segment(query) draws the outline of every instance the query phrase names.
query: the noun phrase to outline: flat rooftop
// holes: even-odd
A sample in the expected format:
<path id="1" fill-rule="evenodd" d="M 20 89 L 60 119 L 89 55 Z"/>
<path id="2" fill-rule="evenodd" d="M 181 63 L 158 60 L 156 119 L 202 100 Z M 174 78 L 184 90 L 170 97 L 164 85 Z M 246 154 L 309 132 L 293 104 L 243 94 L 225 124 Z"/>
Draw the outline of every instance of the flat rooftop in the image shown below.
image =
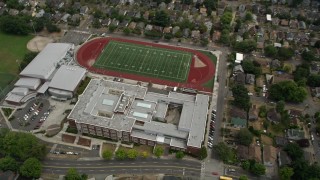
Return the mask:
<path id="1" fill-rule="evenodd" d="M 114 129 L 120 131 L 124 131 L 131 132 L 132 136 L 167 143 L 177 147 L 185 148 L 187 145 L 200 148 L 204 138 L 209 102 L 209 96 L 200 94 L 194 95 L 189 95 L 173 92 L 167 95 L 149 92 L 147 92 L 147 88 L 142 86 L 126 84 L 118 82 L 96 79 L 92 79 L 82 95 L 80 95 L 78 101 L 68 117 L 69 119 L 73 119 L 78 123 L 84 123 Z M 153 118 L 160 117 L 165 118 L 169 103 L 170 104 L 182 106 L 182 110 L 180 120 L 178 125 L 153 121 Z M 142 124 L 134 122 L 139 121 L 145 122 Z M 121 114 L 118 108 L 121 106 Z"/>

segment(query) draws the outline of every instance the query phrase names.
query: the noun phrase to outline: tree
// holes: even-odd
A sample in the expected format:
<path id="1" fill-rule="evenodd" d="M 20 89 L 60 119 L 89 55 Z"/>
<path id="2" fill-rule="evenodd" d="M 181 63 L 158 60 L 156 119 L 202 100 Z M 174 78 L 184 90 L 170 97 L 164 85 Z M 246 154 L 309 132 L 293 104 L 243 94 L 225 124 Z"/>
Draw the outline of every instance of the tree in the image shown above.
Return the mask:
<path id="1" fill-rule="evenodd" d="M 155 25 L 164 27 L 169 25 L 170 21 L 170 17 L 169 16 L 165 11 L 161 10 L 162 11 L 157 11 L 155 14 L 155 16 L 152 21 L 153 24 Z"/>
<path id="2" fill-rule="evenodd" d="M 294 82 L 292 81 L 283 81 L 276 84 L 271 85 L 271 86 L 269 89 L 269 97 L 274 100 L 278 101 L 282 100 L 288 102 L 294 102 L 298 103 L 303 101 L 306 98 L 307 94 L 307 93 L 305 89 L 306 88 L 300 87 Z"/>
<path id="3" fill-rule="evenodd" d="M 223 29 L 228 28 L 230 27 L 230 23 L 231 23 L 233 17 L 232 16 L 232 12 L 224 12 L 220 19 L 221 24 Z"/>
<path id="4" fill-rule="evenodd" d="M 304 60 L 308 62 L 315 61 L 319 59 L 316 57 L 314 52 L 312 51 L 308 51 L 304 50 L 301 55 L 301 56 L 303 59 Z"/>
<path id="5" fill-rule="evenodd" d="M 247 159 L 245 162 L 244 160 L 241 164 L 241 167 L 245 170 L 249 170 L 250 168 L 250 163 Z"/>
<path id="6" fill-rule="evenodd" d="M 239 42 L 235 42 L 234 47 L 235 50 L 245 53 L 249 53 L 255 50 L 256 50 L 257 45 L 256 41 L 250 39 L 246 39 L 246 40 Z"/>
<path id="7" fill-rule="evenodd" d="M 233 104 L 238 107 L 247 111 L 249 110 L 250 106 L 250 97 L 249 97 L 247 88 L 243 85 L 234 85 L 236 86 L 232 87 L 232 91 L 234 99 Z"/>
<path id="8" fill-rule="evenodd" d="M 165 33 L 164 36 L 164 37 L 166 40 L 170 40 L 174 37 L 173 34 L 169 33 Z"/>
<path id="9" fill-rule="evenodd" d="M 293 57 L 294 53 L 294 50 L 292 48 L 288 48 L 283 47 L 279 48 L 278 53 L 278 58 L 282 60 L 287 60 L 292 57 Z"/>
<path id="10" fill-rule="evenodd" d="M 221 33 L 221 35 L 219 41 L 221 43 L 225 45 L 229 45 L 230 43 L 230 34 L 229 30 L 225 29 L 223 29 Z"/>
<path id="11" fill-rule="evenodd" d="M 0 144 L 2 148 L 0 148 L 3 152 L 4 155 L 7 155 L 12 157 L 19 161 L 23 161 L 29 158 L 33 157 L 38 159 L 42 159 L 45 157 L 46 153 L 46 149 L 45 145 L 41 144 L 40 143 L 38 139 L 33 135 L 28 133 L 16 132 L 11 131 L 11 132 L 6 133 L 4 137 L 0 139 Z"/>
<path id="12" fill-rule="evenodd" d="M 250 12 L 246 12 L 245 17 L 245 21 L 252 21 L 253 19 L 252 13 Z"/>
<path id="13" fill-rule="evenodd" d="M 19 169 L 19 165 L 17 161 L 14 159 L 8 156 L 5 157 L 0 159 L 0 170 L 5 171 L 9 170 L 15 172 Z"/>
<path id="14" fill-rule="evenodd" d="M 112 151 L 107 149 L 108 150 L 103 151 L 102 156 L 103 158 L 107 160 L 111 160 L 112 156 L 113 156 L 113 152 Z"/>
<path id="15" fill-rule="evenodd" d="M 206 31 L 207 33 L 207 29 L 208 30 L 206 25 L 203 23 L 201 23 L 198 28 L 201 34 L 205 33 Z"/>
<path id="16" fill-rule="evenodd" d="M 94 18 L 92 22 L 92 27 L 97 29 L 101 27 L 101 22 L 98 20 L 100 19 Z"/>
<path id="17" fill-rule="evenodd" d="M 286 166 L 282 167 L 281 167 L 279 171 L 279 174 L 280 180 L 290 180 L 292 175 L 294 174 L 293 168 Z"/>
<path id="18" fill-rule="evenodd" d="M 320 87 L 320 75 L 317 75 L 313 74 L 309 76 L 307 80 L 307 82 L 308 86 L 313 87 Z"/>
<path id="19" fill-rule="evenodd" d="M 207 46 L 209 42 L 210 41 L 206 38 L 201 38 L 200 43 L 202 46 Z"/>
<path id="20" fill-rule="evenodd" d="M 265 166 L 264 165 L 259 163 L 255 163 L 251 168 L 251 172 L 256 175 L 260 176 L 265 174 L 266 170 Z"/>
<path id="21" fill-rule="evenodd" d="M 198 158 L 198 159 L 202 160 L 206 158 L 208 154 L 207 155 L 207 151 L 206 147 L 202 146 L 199 153 Z"/>
<path id="22" fill-rule="evenodd" d="M 252 143 L 253 137 L 253 136 L 249 130 L 245 128 L 242 129 L 241 128 L 237 135 L 237 137 L 238 143 L 243 145 L 248 146 Z"/>
<path id="23" fill-rule="evenodd" d="M 0 17 L 0 30 L 8 34 L 22 35 L 26 35 L 31 31 L 31 27 L 29 24 L 28 19 L 24 18 L 20 16 L 12 16 L 6 15 Z"/>
<path id="24" fill-rule="evenodd" d="M 35 158 L 30 158 L 25 161 L 24 162 L 20 168 L 20 174 L 25 177 L 32 178 L 39 178 L 41 174 L 42 168 L 42 166 L 39 160 Z"/>
<path id="25" fill-rule="evenodd" d="M 204 0 L 203 3 L 204 5 L 207 9 L 207 14 L 210 15 L 211 15 L 212 11 L 215 10 L 216 10 L 217 6 L 217 0 Z"/>
<path id="26" fill-rule="evenodd" d="M 264 52 L 267 57 L 269 57 L 273 58 L 277 57 L 277 52 L 278 52 L 277 48 L 271 45 L 268 46 L 267 45 L 264 49 Z"/>
<path id="27" fill-rule="evenodd" d="M 148 152 L 144 151 L 141 153 L 141 157 L 143 158 L 147 158 L 149 156 Z"/>
<path id="28" fill-rule="evenodd" d="M 111 31 L 111 33 L 114 32 L 116 30 L 117 26 L 111 24 L 108 29 L 110 33 Z"/>
<path id="29" fill-rule="evenodd" d="M 123 30 L 123 32 L 125 35 L 129 35 L 131 32 L 131 30 L 127 27 L 126 26 Z"/>
<path id="30" fill-rule="evenodd" d="M 259 117 L 263 117 L 261 118 L 266 117 L 267 113 L 267 110 L 265 105 L 263 105 L 259 107 Z"/>
<path id="31" fill-rule="evenodd" d="M 184 152 L 180 151 L 179 150 L 176 154 L 176 158 L 178 159 L 182 159 L 185 155 Z"/>
<path id="32" fill-rule="evenodd" d="M 260 66 L 259 65 L 254 63 L 252 60 L 246 59 L 243 61 L 242 62 L 243 71 L 244 69 L 245 73 L 254 74 L 256 76 L 260 76 L 262 74 L 262 70 Z"/>
<path id="33" fill-rule="evenodd" d="M 284 110 L 285 106 L 285 102 L 283 101 L 278 101 L 276 105 L 276 110 L 278 113 L 282 113 Z"/>
<path id="34" fill-rule="evenodd" d="M 118 149 L 115 154 L 116 158 L 116 159 L 123 160 L 127 157 L 127 155 L 126 151 L 122 149 Z"/>
<path id="35" fill-rule="evenodd" d="M 248 180 L 248 177 L 245 175 L 241 175 L 239 178 L 239 180 Z"/>
<path id="36" fill-rule="evenodd" d="M 304 63 L 302 64 L 297 66 L 295 71 L 293 72 L 294 78 L 295 81 L 297 82 L 304 79 L 306 80 L 309 76 L 310 74 L 310 69 L 309 71 L 310 65 L 305 63 Z"/>
<path id="37" fill-rule="evenodd" d="M 216 145 L 214 145 L 214 149 L 217 153 L 220 159 L 225 163 L 232 163 L 236 161 L 236 156 L 232 149 L 225 144 L 226 143 L 221 142 Z"/>
<path id="38" fill-rule="evenodd" d="M 46 25 L 46 30 L 47 28 L 48 32 L 52 33 L 55 32 L 59 32 L 62 30 L 60 28 L 53 24 L 49 21 Z"/>
<path id="39" fill-rule="evenodd" d="M 136 159 L 138 157 L 138 153 L 137 150 L 133 149 L 130 149 L 129 151 L 128 149 L 127 156 L 129 159 Z"/>
<path id="40" fill-rule="evenodd" d="M 164 152 L 164 149 L 161 147 L 157 146 L 156 148 L 155 146 L 154 153 L 157 158 L 161 158 L 159 157 L 162 156 Z"/>
<path id="41" fill-rule="evenodd" d="M 64 178 L 66 179 L 64 180 L 86 180 L 88 176 L 85 174 L 79 174 L 77 170 L 75 168 L 72 168 L 68 169 L 68 171 Z"/>
<path id="42" fill-rule="evenodd" d="M 295 161 L 296 160 L 302 158 L 303 158 L 303 151 L 299 145 L 295 143 L 290 143 L 286 145 L 284 149 L 290 157 L 291 159 Z"/>

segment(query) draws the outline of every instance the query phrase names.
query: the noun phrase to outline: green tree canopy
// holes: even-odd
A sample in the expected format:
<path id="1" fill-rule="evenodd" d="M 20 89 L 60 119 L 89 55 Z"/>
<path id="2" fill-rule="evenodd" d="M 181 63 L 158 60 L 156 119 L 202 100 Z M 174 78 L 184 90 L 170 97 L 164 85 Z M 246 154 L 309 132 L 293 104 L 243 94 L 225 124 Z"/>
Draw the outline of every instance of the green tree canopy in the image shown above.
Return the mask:
<path id="1" fill-rule="evenodd" d="M 206 158 L 208 154 L 207 155 L 207 151 L 206 147 L 202 146 L 199 153 L 198 157 L 201 161 L 202 160 Z"/>
<path id="2" fill-rule="evenodd" d="M 221 33 L 221 35 L 219 41 L 221 43 L 225 45 L 229 45 L 230 43 L 230 31 L 227 29 L 223 29 Z"/>
<path id="3" fill-rule="evenodd" d="M 161 147 L 157 146 L 156 148 L 155 146 L 154 152 L 155 156 L 159 158 L 161 157 L 159 156 L 162 156 L 164 152 L 164 149 Z"/>
<path id="4" fill-rule="evenodd" d="M 279 171 L 279 174 L 280 180 L 290 180 L 292 176 L 294 173 L 293 168 L 286 166 L 282 167 L 281 167 Z"/>
<path id="5" fill-rule="evenodd" d="M 169 16 L 165 11 L 161 10 L 162 11 L 157 11 L 155 14 L 155 16 L 152 21 L 153 24 L 155 25 L 164 27 L 169 25 L 170 21 L 170 17 Z"/>
<path id="6" fill-rule="evenodd" d="M 314 52 L 312 51 L 306 51 L 306 50 L 302 52 L 301 56 L 303 59 L 304 60 L 308 62 L 315 61 L 319 60 L 320 59 L 316 57 Z"/>
<path id="7" fill-rule="evenodd" d="M 234 47 L 235 50 L 238 51 L 245 53 L 249 53 L 255 50 L 256 50 L 257 44 L 255 41 L 250 39 L 246 39 L 246 40 L 239 42 L 235 42 Z"/>
<path id="8" fill-rule="evenodd" d="M 15 172 L 19 169 L 19 165 L 17 161 L 14 159 L 8 156 L 5 157 L 0 159 L 0 170 L 5 171 L 10 170 L 14 172 Z"/>
<path id="9" fill-rule="evenodd" d="M 232 163 L 236 161 L 236 156 L 233 150 L 224 143 L 222 142 L 221 142 L 216 145 L 214 145 L 214 149 L 217 153 L 217 154 L 221 160 L 225 163 Z"/>
<path id="10" fill-rule="evenodd" d="M 102 157 L 107 160 L 111 160 L 113 155 L 113 152 L 111 150 L 107 149 L 108 150 L 104 150 L 102 154 Z"/>
<path id="11" fill-rule="evenodd" d="M 253 20 L 253 16 L 251 12 L 246 12 L 245 16 L 244 20 L 245 18 L 245 21 L 252 21 Z"/>
<path id="12" fill-rule="evenodd" d="M 294 82 L 292 81 L 283 81 L 276 84 L 271 85 L 271 86 L 269 89 L 269 94 L 271 99 L 278 101 L 282 100 L 288 102 L 294 102 L 299 103 L 303 101 L 306 98 L 307 94 L 307 93 L 305 89 L 306 88 L 300 87 Z"/>
<path id="13" fill-rule="evenodd" d="M 115 154 L 116 158 L 116 159 L 123 160 L 127 157 L 127 154 L 125 150 L 123 149 L 118 149 Z"/>
<path id="14" fill-rule="evenodd" d="M 320 87 L 320 75 L 317 75 L 313 74 L 309 76 L 307 80 L 307 82 L 308 86 L 313 87 Z"/>
<path id="15" fill-rule="evenodd" d="M 293 57 L 294 53 L 294 50 L 292 48 L 288 48 L 283 47 L 279 48 L 278 53 L 278 58 L 282 60 L 287 60 L 292 57 Z"/>
<path id="16" fill-rule="evenodd" d="M 42 168 L 42 166 L 39 160 L 35 158 L 30 158 L 26 160 L 20 168 L 20 174 L 25 177 L 32 178 L 39 178 L 41 174 Z"/>
<path id="17" fill-rule="evenodd" d="M 233 104 L 238 107 L 247 111 L 249 110 L 250 106 L 250 97 L 249 97 L 247 88 L 243 85 L 234 85 L 236 86 L 232 87 L 232 91 L 234 99 Z"/>
<path id="18" fill-rule="evenodd" d="M 218 1 L 216 0 L 204 0 L 203 3 L 205 7 L 206 7 L 208 11 L 208 15 L 211 15 L 212 11 L 215 10 L 216 10 Z"/>
<path id="19" fill-rule="evenodd" d="M 26 35 L 31 31 L 31 27 L 29 24 L 29 19 L 25 18 L 21 16 L 12 16 L 6 15 L 0 17 L 0 30 L 8 34 L 22 35 Z"/>
<path id="20" fill-rule="evenodd" d="M 137 150 L 133 149 L 129 149 L 131 150 L 128 150 L 127 155 L 129 159 L 136 159 L 138 157 L 138 153 Z"/>
<path id="21" fill-rule="evenodd" d="M 242 130 L 241 128 L 237 135 L 237 139 L 238 143 L 243 145 L 248 146 L 252 143 L 253 137 L 252 133 L 246 128 L 242 128 Z"/>
<path id="22" fill-rule="evenodd" d="M 284 111 L 285 107 L 285 102 L 283 101 L 278 101 L 276 105 L 276 110 L 278 113 L 282 113 Z"/>
<path id="23" fill-rule="evenodd" d="M 310 72 L 309 68 L 310 68 L 309 64 L 304 63 L 302 64 L 297 66 L 295 71 L 293 72 L 294 78 L 294 79 L 296 82 L 300 81 L 304 79 L 306 80 L 310 74 Z"/>
<path id="24" fill-rule="evenodd" d="M 241 175 L 239 178 L 239 180 L 248 180 L 248 177 L 245 175 Z"/>
<path id="25" fill-rule="evenodd" d="M 185 155 L 184 152 L 180 151 L 179 150 L 176 154 L 176 158 L 178 159 L 182 159 Z"/>
<path id="26" fill-rule="evenodd" d="M 296 160 L 302 158 L 303 158 L 303 151 L 300 146 L 296 143 L 290 143 L 286 145 L 284 149 L 285 150 L 292 160 Z"/>
<path id="27" fill-rule="evenodd" d="M 252 165 L 251 170 L 252 173 L 259 176 L 264 175 L 266 173 L 266 169 L 264 165 L 260 163 L 254 163 L 256 164 Z"/>
<path id="28" fill-rule="evenodd" d="M 42 159 L 44 158 L 46 154 L 46 150 L 45 145 L 41 144 L 40 143 L 38 139 L 33 135 L 28 133 L 16 132 L 10 131 L 12 132 L 8 132 L 3 136 L 5 137 L 0 137 L 0 152 L 1 154 L 10 156 L 15 159 L 23 161 L 31 157 L 34 157 L 38 159 Z"/>
<path id="29" fill-rule="evenodd" d="M 256 63 L 256 65 L 252 60 L 246 59 L 243 61 L 242 62 L 243 71 L 244 69 L 245 73 L 254 74 L 256 76 L 260 76 L 262 74 L 262 70 L 260 66 L 258 66 L 260 65 Z"/>
<path id="30" fill-rule="evenodd" d="M 277 57 L 278 50 L 277 49 L 277 48 L 272 45 L 268 45 L 270 46 L 266 46 L 264 49 L 264 52 L 267 57 L 269 57 L 273 58 Z"/>
<path id="31" fill-rule="evenodd" d="M 68 169 L 68 171 L 64 178 L 66 179 L 64 180 L 85 180 L 89 177 L 85 174 L 79 174 L 77 170 L 75 168 L 72 168 Z"/>

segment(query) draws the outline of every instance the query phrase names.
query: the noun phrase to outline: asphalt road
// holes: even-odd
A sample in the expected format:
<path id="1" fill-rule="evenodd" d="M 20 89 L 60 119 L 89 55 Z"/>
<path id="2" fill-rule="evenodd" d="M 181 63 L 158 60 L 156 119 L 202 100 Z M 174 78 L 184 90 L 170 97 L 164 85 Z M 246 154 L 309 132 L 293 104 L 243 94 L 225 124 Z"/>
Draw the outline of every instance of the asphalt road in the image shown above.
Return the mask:
<path id="1" fill-rule="evenodd" d="M 183 160 L 174 160 L 152 159 L 140 159 L 142 160 L 128 161 L 119 161 L 115 160 L 109 161 L 81 161 L 59 160 L 47 160 L 43 162 L 43 172 L 51 174 L 65 174 L 69 168 L 73 167 L 77 169 L 80 173 L 93 174 L 171 174 L 188 177 L 200 177 L 201 169 L 201 165 L 199 162 Z"/>

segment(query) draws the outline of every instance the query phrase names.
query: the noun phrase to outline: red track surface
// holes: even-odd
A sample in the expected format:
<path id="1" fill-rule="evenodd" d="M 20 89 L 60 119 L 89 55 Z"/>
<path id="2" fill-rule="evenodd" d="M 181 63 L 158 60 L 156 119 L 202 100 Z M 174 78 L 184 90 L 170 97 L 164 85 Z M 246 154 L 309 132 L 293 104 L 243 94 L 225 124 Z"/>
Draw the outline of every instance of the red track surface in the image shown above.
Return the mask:
<path id="1" fill-rule="evenodd" d="M 84 67 L 90 71 L 95 73 L 124 78 L 137 80 L 140 81 L 166 85 L 174 87 L 175 86 L 187 88 L 192 88 L 197 89 L 201 91 L 212 92 L 212 89 L 201 86 L 208 81 L 214 76 L 215 72 L 215 67 L 211 60 L 205 55 L 195 50 L 184 48 L 151 43 L 137 41 L 117 38 L 107 37 L 109 38 L 100 38 L 92 40 L 86 43 L 79 49 L 77 53 L 76 58 L 79 64 Z M 198 68 L 194 67 L 195 60 L 193 57 L 191 65 L 187 82 L 181 83 L 150 77 L 140 75 L 125 73 L 122 72 L 96 68 L 93 65 L 95 61 L 99 56 L 101 52 L 105 46 L 110 40 L 151 46 L 168 49 L 172 49 L 182 51 L 190 52 L 198 57 L 205 65 L 205 67 Z"/>

